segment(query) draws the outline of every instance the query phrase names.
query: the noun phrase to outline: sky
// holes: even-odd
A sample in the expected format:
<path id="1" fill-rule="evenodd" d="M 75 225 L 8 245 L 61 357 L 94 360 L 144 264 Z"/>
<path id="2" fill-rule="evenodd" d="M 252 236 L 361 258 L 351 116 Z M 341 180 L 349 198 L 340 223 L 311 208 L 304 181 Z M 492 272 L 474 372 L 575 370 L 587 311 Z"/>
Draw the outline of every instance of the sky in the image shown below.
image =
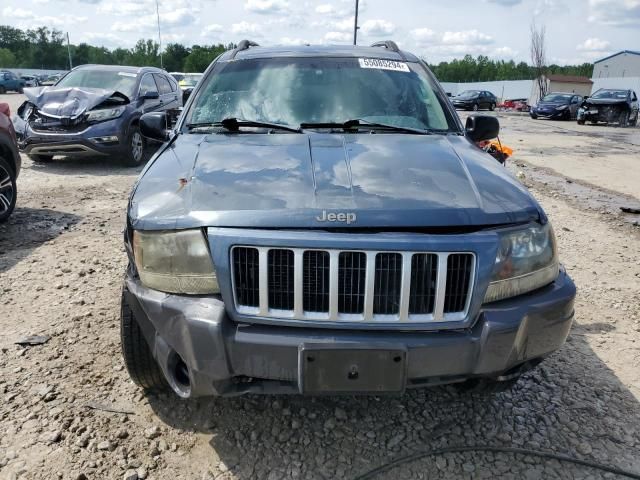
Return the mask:
<path id="1" fill-rule="evenodd" d="M 360 0 L 358 44 L 369 44 L 378 40 L 393 39 L 403 48 L 424 57 L 431 63 L 459 58 L 466 54 L 487 56 L 498 59 L 529 61 L 529 26 L 534 21 L 547 29 L 547 60 L 559 64 L 577 64 L 598 59 L 621 50 L 640 50 L 640 0 L 458 0 L 454 1 L 416 0 Z M 187 45 L 237 42 L 246 37 L 263 45 L 318 43 L 352 44 L 355 0 L 158 0 L 163 43 L 179 42 Z M 155 0 L 3 0 L 0 4 L 0 24 L 23 28 L 32 28 L 44 25 L 68 32 L 74 45 L 83 42 L 110 47 L 132 47 L 139 38 L 157 38 L 156 8 Z"/>

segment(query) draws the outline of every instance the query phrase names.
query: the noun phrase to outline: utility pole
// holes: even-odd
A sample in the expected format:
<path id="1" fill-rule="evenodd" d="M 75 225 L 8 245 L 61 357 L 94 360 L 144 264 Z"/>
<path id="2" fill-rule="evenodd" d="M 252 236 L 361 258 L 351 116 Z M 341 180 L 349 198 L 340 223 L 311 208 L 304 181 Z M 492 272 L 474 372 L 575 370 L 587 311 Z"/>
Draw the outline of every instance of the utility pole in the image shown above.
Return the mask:
<path id="1" fill-rule="evenodd" d="M 70 43 L 69 36 L 68 32 L 66 32 L 67 40 L 68 53 L 69 63 L 69 69 L 71 70 L 73 69 L 72 58 L 70 48 Z"/>
<path id="2" fill-rule="evenodd" d="M 357 45 L 357 32 L 359 28 L 358 23 L 359 0 L 355 0 L 355 11 L 354 28 L 353 45 Z"/>
<path id="3" fill-rule="evenodd" d="M 160 19 L 159 14 L 159 7 L 158 0 L 156 0 L 156 6 L 157 20 L 158 30 L 159 46 L 160 58 L 161 68 L 163 68 L 162 44 L 161 35 Z"/>

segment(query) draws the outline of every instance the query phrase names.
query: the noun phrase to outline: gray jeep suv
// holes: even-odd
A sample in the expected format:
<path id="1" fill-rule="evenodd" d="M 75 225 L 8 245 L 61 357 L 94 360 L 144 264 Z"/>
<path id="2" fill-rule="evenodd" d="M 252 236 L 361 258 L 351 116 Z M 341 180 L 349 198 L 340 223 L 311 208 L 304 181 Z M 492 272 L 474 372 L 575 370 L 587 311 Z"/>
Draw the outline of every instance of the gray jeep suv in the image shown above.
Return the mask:
<path id="1" fill-rule="evenodd" d="M 244 40 L 235 50 L 224 53 L 211 64 L 174 126 L 164 113 L 146 114 L 140 121 L 142 134 L 166 141 L 141 174 L 130 196 L 125 241 L 130 262 L 124 282 L 121 313 L 122 350 L 131 378 L 145 389 L 170 388 L 181 397 L 251 393 L 397 393 L 412 388 L 453 382 L 476 388 L 505 388 L 564 343 L 573 320 L 575 287 L 559 262 L 554 232 L 544 211 L 523 186 L 475 143 L 498 135 L 498 120 L 489 116 L 472 116 L 464 128 L 446 95 L 422 60 L 387 41 L 370 47 L 335 46 L 263 48 Z"/>

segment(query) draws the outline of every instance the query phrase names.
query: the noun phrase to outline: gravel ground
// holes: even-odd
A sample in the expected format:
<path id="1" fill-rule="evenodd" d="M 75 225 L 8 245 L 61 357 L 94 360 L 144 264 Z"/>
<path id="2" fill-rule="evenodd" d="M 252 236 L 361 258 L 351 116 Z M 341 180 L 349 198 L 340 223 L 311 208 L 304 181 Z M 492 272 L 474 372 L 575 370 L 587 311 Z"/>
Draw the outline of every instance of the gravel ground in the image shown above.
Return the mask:
<path id="1" fill-rule="evenodd" d="M 567 179 L 552 171 L 553 162 L 578 162 L 581 152 L 557 154 L 552 144 L 541 152 L 528 140 L 527 131 L 536 136 L 549 126 L 521 117 L 509 117 L 502 140 L 517 149 L 512 167 L 542 203 L 554 223 L 563 261 L 579 287 L 576 322 L 566 345 L 518 383 L 512 392 L 489 396 L 459 393 L 451 387 L 412 391 L 401 397 L 352 397 L 250 396 L 232 399 L 202 399 L 182 401 L 170 395 L 145 397 L 129 380 L 120 357 L 118 314 L 121 281 L 126 262 L 121 237 L 128 192 L 138 172 L 98 159 L 76 160 L 66 159 L 40 166 L 25 158 L 17 208 L 10 221 L 0 228 L 0 479 L 290 479 L 353 478 L 403 455 L 454 446 L 503 446 L 549 451 L 640 472 L 640 228 L 594 200 L 603 190 L 578 178 Z M 425 457 L 378 474 L 375 479 L 445 478 L 582 479 L 615 478 L 612 474 L 551 460 L 510 453 L 468 452 Z M 608 196 L 640 191 L 634 179 L 608 179 L 618 151 L 602 136 L 597 149 L 603 156 L 599 174 Z M 48 343 L 25 348 L 14 344 L 21 336 L 50 335 Z M 616 129 L 617 143 L 638 134 L 638 129 Z M 640 146 L 625 145 L 626 153 L 640 157 Z M 582 199 L 573 188 L 577 185 L 594 194 Z M 566 131 L 562 141 L 575 141 L 579 135 Z M 0 100 L 19 103 L 18 95 L 5 95 Z M 622 181 L 624 188 L 612 188 Z"/>

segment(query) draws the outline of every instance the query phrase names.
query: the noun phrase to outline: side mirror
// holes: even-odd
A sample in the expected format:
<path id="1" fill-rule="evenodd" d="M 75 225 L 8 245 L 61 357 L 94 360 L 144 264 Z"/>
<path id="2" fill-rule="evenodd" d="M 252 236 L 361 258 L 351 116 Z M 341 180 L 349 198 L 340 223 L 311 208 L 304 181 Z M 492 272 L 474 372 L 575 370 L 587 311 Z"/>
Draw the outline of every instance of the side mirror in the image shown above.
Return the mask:
<path id="1" fill-rule="evenodd" d="M 583 99 L 584 100 L 586 100 L 591 97 L 588 96 L 584 96 Z"/>
<path id="2" fill-rule="evenodd" d="M 159 93 L 156 91 L 147 91 L 140 96 L 140 98 L 144 100 L 157 99 L 159 98 Z"/>
<path id="3" fill-rule="evenodd" d="M 164 142 L 168 139 L 167 118 L 166 112 L 151 112 L 143 115 L 140 119 L 140 131 L 144 136 L 157 141 Z"/>
<path id="4" fill-rule="evenodd" d="M 472 115 L 467 118 L 465 128 L 467 137 L 474 142 L 478 142 L 492 139 L 498 137 L 499 133 L 499 122 L 496 117 L 484 115 Z"/>
<path id="5" fill-rule="evenodd" d="M 193 92 L 194 89 L 192 88 L 187 88 L 189 89 L 185 89 L 182 94 L 183 105 L 185 105 L 187 101 Z"/>

